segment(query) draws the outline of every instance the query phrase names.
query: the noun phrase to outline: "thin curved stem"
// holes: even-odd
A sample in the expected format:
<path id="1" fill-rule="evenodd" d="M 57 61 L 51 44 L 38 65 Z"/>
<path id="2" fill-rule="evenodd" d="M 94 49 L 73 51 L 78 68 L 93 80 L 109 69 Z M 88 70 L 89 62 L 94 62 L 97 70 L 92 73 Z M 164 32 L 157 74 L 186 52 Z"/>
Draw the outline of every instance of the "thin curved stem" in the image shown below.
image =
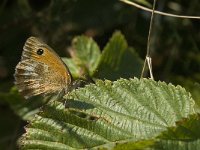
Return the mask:
<path id="1" fill-rule="evenodd" d="M 168 13 L 162 12 L 155 10 L 155 12 L 154 10 L 155 14 L 163 15 L 166 16 L 180 18 L 195 19 L 200 19 L 200 16 L 193 16 L 179 15 L 172 14 Z M 120 1 L 125 3 L 136 7 L 143 10 L 150 12 L 154 11 L 153 10 L 140 5 L 133 2 L 131 2 L 127 0 L 120 0 Z"/>

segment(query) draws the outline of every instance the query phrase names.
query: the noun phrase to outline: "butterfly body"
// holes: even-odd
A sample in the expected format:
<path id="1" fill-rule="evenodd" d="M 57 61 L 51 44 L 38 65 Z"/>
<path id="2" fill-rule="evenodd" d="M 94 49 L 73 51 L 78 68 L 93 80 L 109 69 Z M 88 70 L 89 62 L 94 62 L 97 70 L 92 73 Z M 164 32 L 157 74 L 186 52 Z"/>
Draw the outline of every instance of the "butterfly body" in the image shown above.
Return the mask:
<path id="1" fill-rule="evenodd" d="M 17 65 L 15 71 L 14 78 L 15 76 L 15 83 L 20 92 L 25 98 L 29 98 L 35 96 L 40 95 L 44 96 L 53 94 L 62 95 L 68 92 L 71 84 L 72 84 L 72 78 L 68 68 L 67 67 L 61 59 L 54 51 L 53 49 L 39 39 L 38 39 L 34 37 L 29 37 L 31 38 L 28 38 L 24 46 L 22 54 L 21 60 Z"/>

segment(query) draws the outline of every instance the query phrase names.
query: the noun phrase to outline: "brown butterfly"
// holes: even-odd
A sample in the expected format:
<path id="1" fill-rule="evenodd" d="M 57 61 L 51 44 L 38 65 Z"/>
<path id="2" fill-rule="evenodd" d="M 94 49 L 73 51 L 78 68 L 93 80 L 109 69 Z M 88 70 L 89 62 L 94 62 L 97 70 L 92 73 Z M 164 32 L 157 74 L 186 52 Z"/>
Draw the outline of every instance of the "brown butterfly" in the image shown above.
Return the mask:
<path id="1" fill-rule="evenodd" d="M 31 97 L 40 95 L 44 97 L 55 93 L 58 96 L 62 96 L 68 92 L 69 91 L 72 84 L 72 77 L 68 68 L 58 55 L 55 53 L 53 49 L 39 39 L 35 37 L 31 37 L 29 38 L 28 38 L 24 45 L 21 60 L 17 65 L 15 69 L 15 73 L 14 75 L 15 79 L 15 83 L 19 91 L 26 99 L 31 98 Z"/>

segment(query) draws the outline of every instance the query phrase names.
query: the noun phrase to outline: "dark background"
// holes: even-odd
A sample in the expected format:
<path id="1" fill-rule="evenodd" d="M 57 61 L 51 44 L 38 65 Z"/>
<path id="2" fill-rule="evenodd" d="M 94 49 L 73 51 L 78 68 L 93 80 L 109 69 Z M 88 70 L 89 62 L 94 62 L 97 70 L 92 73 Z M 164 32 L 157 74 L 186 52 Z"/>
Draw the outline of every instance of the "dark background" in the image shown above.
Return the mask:
<path id="1" fill-rule="evenodd" d="M 19 62 L 24 42 L 30 36 L 36 36 L 41 38 L 47 42 L 52 47 L 53 47 L 60 56 L 69 56 L 67 49 L 71 44 L 71 40 L 77 35 L 86 35 L 94 38 L 102 50 L 114 31 L 119 30 L 123 33 L 130 46 L 134 47 L 141 58 L 145 58 L 147 38 L 148 34 L 150 18 L 150 13 L 138 9 L 116 0 L 63 0 L 58 1 L 54 0 L 2 0 L 0 3 L 0 93 L 7 93 L 13 85 L 14 80 L 13 75 L 15 66 Z M 179 84 L 183 86 L 193 94 L 195 90 L 193 85 L 200 82 L 200 20 L 175 18 L 155 15 L 155 20 L 153 28 L 151 40 L 152 40 L 151 46 L 153 63 L 153 69 L 155 80 L 170 82 L 176 85 Z M 24 132 L 23 127 L 26 123 L 16 116 L 4 100 L 0 98 L 0 148 L 15 149 L 16 139 Z M 163 0 L 157 2 L 157 9 L 165 12 L 183 15 L 191 15 L 200 16 L 200 7 L 199 0 L 175 0 L 171 1 L 167 0 Z"/>

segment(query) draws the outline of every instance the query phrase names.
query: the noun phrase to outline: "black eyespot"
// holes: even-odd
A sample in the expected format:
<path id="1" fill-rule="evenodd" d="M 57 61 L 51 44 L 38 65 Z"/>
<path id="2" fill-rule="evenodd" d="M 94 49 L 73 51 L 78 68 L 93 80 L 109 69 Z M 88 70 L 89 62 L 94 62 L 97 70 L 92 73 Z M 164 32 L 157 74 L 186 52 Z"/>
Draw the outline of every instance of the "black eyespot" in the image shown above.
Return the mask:
<path id="1" fill-rule="evenodd" d="M 44 50 L 42 49 L 38 49 L 37 52 L 38 55 L 42 55 L 44 52 Z"/>

